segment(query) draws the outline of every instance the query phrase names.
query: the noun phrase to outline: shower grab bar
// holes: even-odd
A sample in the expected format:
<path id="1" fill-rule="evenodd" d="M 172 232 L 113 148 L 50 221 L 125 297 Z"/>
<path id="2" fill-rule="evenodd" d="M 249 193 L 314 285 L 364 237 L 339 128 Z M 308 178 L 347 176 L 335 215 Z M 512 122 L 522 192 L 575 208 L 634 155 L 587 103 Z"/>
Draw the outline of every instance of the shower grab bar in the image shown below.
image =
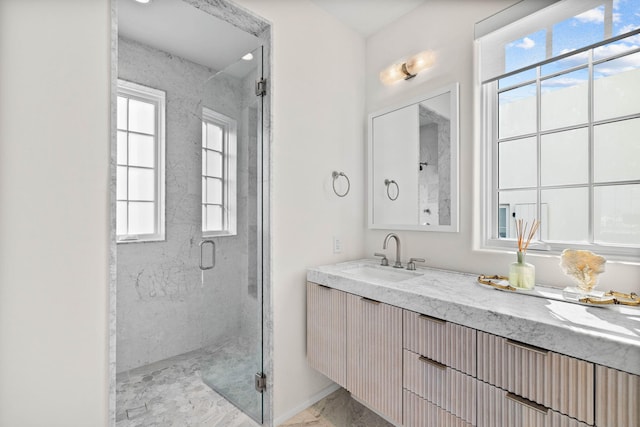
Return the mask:
<path id="1" fill-rule="evenodd" d="M 215 266 L 216 261 L 215 254 L 215 244 L 213 240 L 204 240 L 199 243 L 200 249 L 200 259 L 199 268 L 204 271 L 205 270 L 213 269 Z M 211 265 L 209 266 L 205 266 L 203 261 L 204 251 L 204 245 L 206 244 L 211 244 L 212 248 L 212 256 Z"/>

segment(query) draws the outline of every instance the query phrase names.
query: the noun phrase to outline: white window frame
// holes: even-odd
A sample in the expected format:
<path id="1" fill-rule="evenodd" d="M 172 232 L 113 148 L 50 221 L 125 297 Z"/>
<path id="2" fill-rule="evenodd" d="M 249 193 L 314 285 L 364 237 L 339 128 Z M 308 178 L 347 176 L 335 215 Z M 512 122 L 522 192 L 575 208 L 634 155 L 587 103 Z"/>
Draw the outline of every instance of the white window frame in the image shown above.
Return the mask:
<path id="1" fill-rule="evenodd" d="M 202 214 L 201 227 L 203 237 L 230 236 L 235 236 L 237 233 L 237 120 L 212 110 L 203 106 L 202 113 L 202 124 L 211 123 L 221 128 L 223 132 L 222 155 L 222 189 L 223 193 L 222 208 L 222 230 L 205 230 L 205 221 L 206 189 L 203 184 L 202 193 L 201 208 Z M 210 149 L 205 147 L 206 141 L 203 133 L 201 146 L 203 158 L 202 167 L 202 182 L 204 182 L 206 177 L 205 172 L 206 164 L 205 151 Z"/>
<path id="2" fill-rule="evenodd" d="M 155 151 L 156 155 L 154 168 L 155 176 L 154 207 L 154 233 L 146 234 L 129 234 L 117 235 L 117 243 L 129 243 L 138 242 L 161 241 L 165 241 L 165 172 L 166 166 L 165 162 L 166 152 L 166 94 L 164 91 L 152 88 L 124 80 L 118 78 L 117 85 L 117 96 L 132 99 L 137 99 L 146 102 L 152 103 L 156 105 L 156 128 Z"/>
<path id="3" fill-rule="evenodd" d="M 499 211 L 498 174 L 498 87 L 497 80 L 487 84 L 481 81 L 479 60 L 481 53 L 476 43 L 475 67 L 476 101 L 476 116 L 479 120 L 480 158 L 481 175 L 480 188 L 481 208 L 480 239 L 481 249 L 508 251 L 514 251 L 514 239 L 499 238 Z M 590 250 L 623 261 L 638 261 L 640 257 L 640 248 L 633 245 L 591 243 L 535 241 L 530 246 L 529 251 L 553 254 L 559 254 L 567 247 Z M 593 240 L 594 214 L 593 189 L 599 185 L 590 180 L 588 186 L 590 194 L 589 217 L 589 239 Z M 624 37 L 613 37 L 609 35 L 609 39 L 540 63 L 552 62 L 567 56 L 571 56 L 582 50 L 588 51 L 599 45 L 606 44 Z M 592 68 L 594 64 L 636 53 L 640 50 L 631 50 L 596 62 L 589 58 L 589 84 L 592 84 Z M 639 117 L 640 113 L 597 122 L 608 122 Z M 596 122 L 590 114 L 586 127 L 592 129 Z M 535 135 L 540 145 L 540 135 L 546 133 L 541 131 L 539 125 Z M 592 90 L 589 90 L 589 109 L 592 108 L 593 99 Z M 540 116 L 540 94 L 538 88 L 538 120 Z M 590 130 L 590 149 L 593 156 L 592 132 Z M 592 172 L 593 162 L 589 164 L 589 176 L 593 176 Z M 573 70 L 568 68 L 557 74 L 563 74 Z M 535 189 L 540 194 L 541 188 L 539 182 Z M 527 68 L 505 74 L 514 74 Z M 621 184 L 636 184 L 633 182 L 621 182 Z M 539 71 L 536 80 L 540 84 Z M 512 87 L 528 84 L 523 82 Z M 543 78 L 554 77 L 552 74 Z M 538 177 L 540 165 L 538 161 Z"/>

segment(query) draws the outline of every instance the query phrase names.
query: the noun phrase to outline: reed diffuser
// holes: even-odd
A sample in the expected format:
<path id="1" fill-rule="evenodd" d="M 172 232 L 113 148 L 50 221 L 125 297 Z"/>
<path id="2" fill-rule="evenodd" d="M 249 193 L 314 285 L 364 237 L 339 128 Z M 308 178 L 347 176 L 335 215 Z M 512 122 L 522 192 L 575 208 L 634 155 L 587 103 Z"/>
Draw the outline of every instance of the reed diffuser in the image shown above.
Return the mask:
<path id="1" fill-rule="evenodd" d="M 516 231 L 518 248 L 517 255 L 517 262 L 511 263 L 509 271 L 509 284 L 517 288 L 529 290 L 535 288 L 535 266 L 525 262 L 526 251 L 531 241 L 539 228 L 540 222 L 536 220 L 532 222 L 530 229 L 527 222 L 520 219 L 516 221 Z"/>

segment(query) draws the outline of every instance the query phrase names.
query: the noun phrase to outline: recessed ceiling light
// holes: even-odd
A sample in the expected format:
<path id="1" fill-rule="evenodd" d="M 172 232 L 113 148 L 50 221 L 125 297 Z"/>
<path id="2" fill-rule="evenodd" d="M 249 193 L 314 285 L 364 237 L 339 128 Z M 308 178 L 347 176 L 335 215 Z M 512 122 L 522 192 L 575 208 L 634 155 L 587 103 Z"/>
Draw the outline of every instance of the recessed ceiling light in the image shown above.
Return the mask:
<path id="1" fill-rule="evenodd" d="M 248 61 L 252 60 L 253 59 L 253 55 L 252 53 L 248 53 L 242 57 L 243 60 Z"/>
<path id="2" fill-rule="evenodd" d="M 151 3 L 152 0 L 133 0 L 135 1 L 142 4 L 147 4 Z"/>

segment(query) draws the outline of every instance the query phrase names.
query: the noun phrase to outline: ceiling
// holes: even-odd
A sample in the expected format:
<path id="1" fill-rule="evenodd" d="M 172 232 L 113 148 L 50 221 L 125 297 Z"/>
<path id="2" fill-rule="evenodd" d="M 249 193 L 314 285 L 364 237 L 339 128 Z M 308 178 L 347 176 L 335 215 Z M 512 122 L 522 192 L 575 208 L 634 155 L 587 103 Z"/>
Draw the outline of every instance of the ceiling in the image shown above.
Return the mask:
<path id="1" fill-rule="evenodd" d="M 180 0 L 154 0 L 148 4 L 141 4 L 131 0 L 118 0 L 118 35 L 178 56 L 193 62 L 203 65 L 216 71 L 222 70 L 239 61 L 241 57 L 257 48 L 261 44 L 258 38 Z"/>
<path id="2" fill-rule="evenodd" d="M 364 36 L 368 37 L 424 3 L 428 0 L 311 0 L 312 2 Z"/>
<path id="3" fill-rule="evenodd" d="M 218 71 L 224 70 L 232 64 L 238 69 L 228 71 L 239 78 L 250 69 L 253 65 L 237 63 L 242 56 L 258 47 L 260 43 L 257 38 L 180 0 L 154 0 L 148 4 L 141 4 L 131 0 L 118 0 L 118 35 L 178 56 Z M 365 37 L 369 36 L 424 3 L 427 0 L 310 0 L 315 4 Z"/>

